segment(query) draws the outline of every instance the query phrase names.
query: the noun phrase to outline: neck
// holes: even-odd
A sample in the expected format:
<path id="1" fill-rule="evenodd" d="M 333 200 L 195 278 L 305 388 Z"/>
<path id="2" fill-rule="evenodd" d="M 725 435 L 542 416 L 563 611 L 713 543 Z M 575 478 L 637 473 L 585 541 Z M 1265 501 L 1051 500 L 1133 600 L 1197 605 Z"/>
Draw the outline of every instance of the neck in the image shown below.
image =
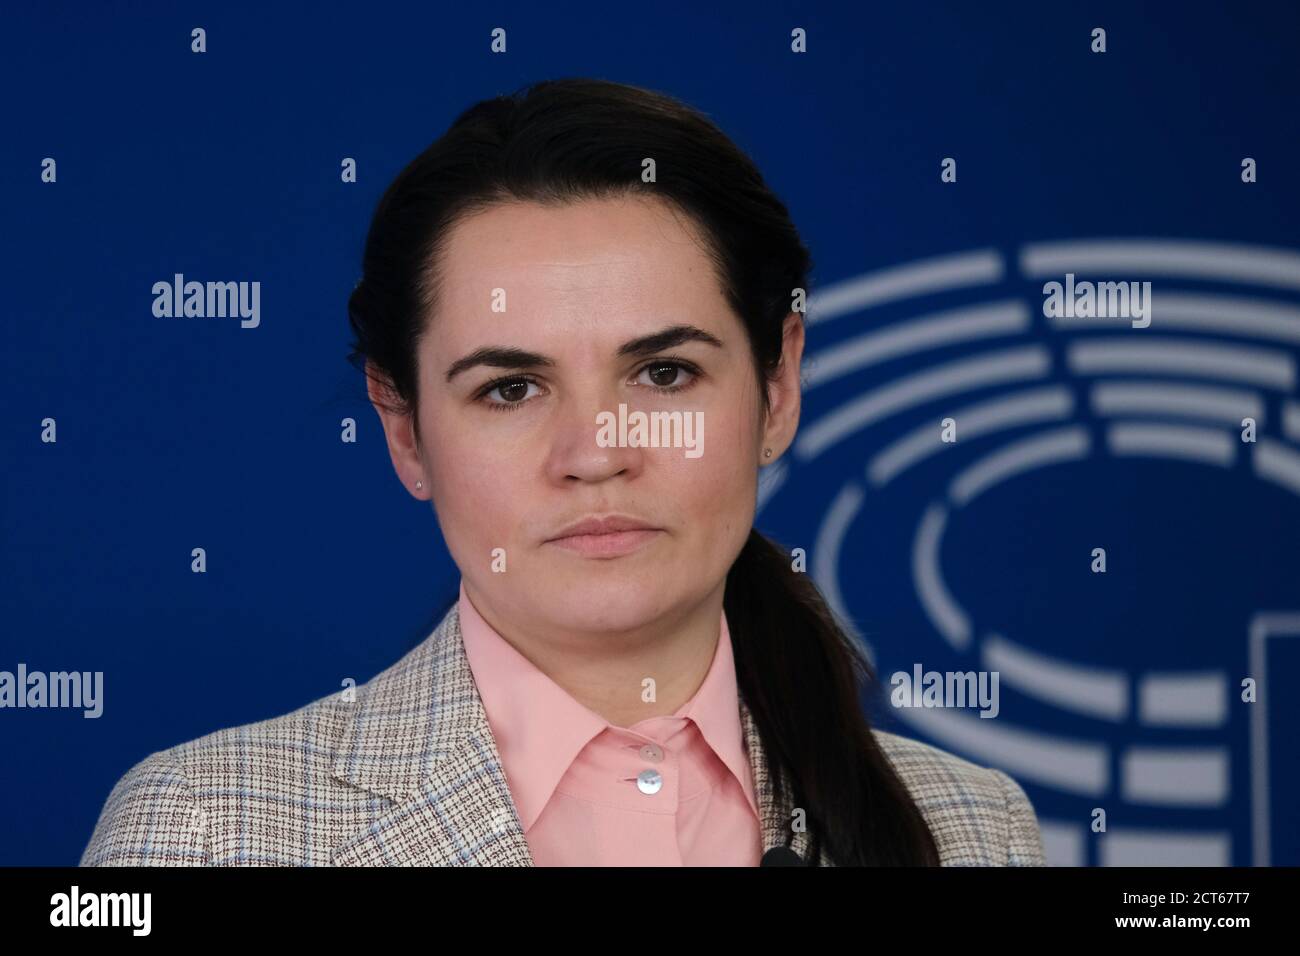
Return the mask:
<path id="1" fill-rule="evenodd" d="M 672 715 L 697 692 L 712 664 L 719 641 L 724 587 L 720 587 L 694 606 L 673 610 L 627 631 L 579 632 L 567 629 L 554 634 L 538 627 L 519 628 L 500 614 L 466 582 L 466 594 L 482 617 L 500 636 L 572 697 L 616 727 L 626 728 L 648 718 Z"/>

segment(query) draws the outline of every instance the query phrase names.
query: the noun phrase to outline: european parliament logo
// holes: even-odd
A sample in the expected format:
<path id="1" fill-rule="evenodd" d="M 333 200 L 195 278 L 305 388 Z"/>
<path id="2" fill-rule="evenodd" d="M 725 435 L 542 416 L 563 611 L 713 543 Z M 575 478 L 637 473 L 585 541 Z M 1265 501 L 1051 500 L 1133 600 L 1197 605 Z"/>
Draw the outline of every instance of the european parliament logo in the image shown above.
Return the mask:
<path id="1" fill-rule="evenodd" d="M 887 707 L 887 724 L 977 762 L 1007 770 L 1026 788 L 1038 811 L 1050 864 L 1058 865 L 1267 865 L 1300 863 L 1294 706 L 1288 702 L 1300 651 L 1300 407 L 1296 368 L 1300 331 L 1300 254 L 1286 249 L 1187 240 L 1103 239 L 1032 243 L 1016 250 L 979 250 L 889 268 L 831 286 L 809 299 L 802 420 L 792 453 L 762 475 L 759 517 L 783 543 L 808 549 L 811 572 L 842 622 L 864 646 L 883 682 L 894 671 L 995 672 L 1002 702 L 992 715 L 958 707 Z"/>

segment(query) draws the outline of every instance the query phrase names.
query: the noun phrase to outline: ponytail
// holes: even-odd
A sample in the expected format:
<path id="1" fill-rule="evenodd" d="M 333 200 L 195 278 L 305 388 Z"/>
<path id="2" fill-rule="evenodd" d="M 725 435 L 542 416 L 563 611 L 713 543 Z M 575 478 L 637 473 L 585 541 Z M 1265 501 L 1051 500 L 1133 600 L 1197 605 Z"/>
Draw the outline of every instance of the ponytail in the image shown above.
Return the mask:
<path id="1" fill-rule="evenodd" d="M 811 578 L 791 569 L 788 554 L 754 529 L 728 574 L 724 601 L 740 693 L 754 716 L 773 775 L 778 799 L 806 810 L 812 860 L 824 849 L 835 865 L 939 865 L 939 853 L 926 822 L 874 736 L 859 699 L 859 687 L 875 684 L 875 671 L 859 647 L 842 631 Z"/>

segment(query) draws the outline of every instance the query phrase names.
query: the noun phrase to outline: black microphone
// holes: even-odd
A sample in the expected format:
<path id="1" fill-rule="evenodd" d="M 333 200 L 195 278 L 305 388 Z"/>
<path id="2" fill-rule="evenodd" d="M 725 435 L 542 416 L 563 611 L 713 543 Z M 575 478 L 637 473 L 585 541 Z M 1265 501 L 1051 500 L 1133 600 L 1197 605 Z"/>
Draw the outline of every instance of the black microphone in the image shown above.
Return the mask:
<path id="1" fill-rule="evenodd" d="M 800 855 L 787 846 L 774 846 L 765 852 L 760 863 L 760 867 L 775 866 L 805 866 L 805 862 Z"/>

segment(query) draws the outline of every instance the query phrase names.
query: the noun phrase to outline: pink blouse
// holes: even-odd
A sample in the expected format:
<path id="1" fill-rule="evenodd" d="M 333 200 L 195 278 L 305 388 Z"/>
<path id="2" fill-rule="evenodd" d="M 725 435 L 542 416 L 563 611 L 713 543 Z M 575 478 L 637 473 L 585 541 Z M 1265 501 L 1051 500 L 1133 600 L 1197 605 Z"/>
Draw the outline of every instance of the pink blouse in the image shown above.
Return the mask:
<path id="1" fill-rule="evenodd" d="M 459 597 L 459 613 L 466 654 L 488 718 L 534 862 L 539 866 L 757 866 L 762 855 L 759 817 L 749 763 L 744 749 L 733 657 L 725 613 L 721 617 L 719 638 L 710 668 L 696 694 L 671 716 L 650 717 L 626 729 L 614 726 L 569 695 L 488 625 L 467 597 L 462 580 Z"/>

